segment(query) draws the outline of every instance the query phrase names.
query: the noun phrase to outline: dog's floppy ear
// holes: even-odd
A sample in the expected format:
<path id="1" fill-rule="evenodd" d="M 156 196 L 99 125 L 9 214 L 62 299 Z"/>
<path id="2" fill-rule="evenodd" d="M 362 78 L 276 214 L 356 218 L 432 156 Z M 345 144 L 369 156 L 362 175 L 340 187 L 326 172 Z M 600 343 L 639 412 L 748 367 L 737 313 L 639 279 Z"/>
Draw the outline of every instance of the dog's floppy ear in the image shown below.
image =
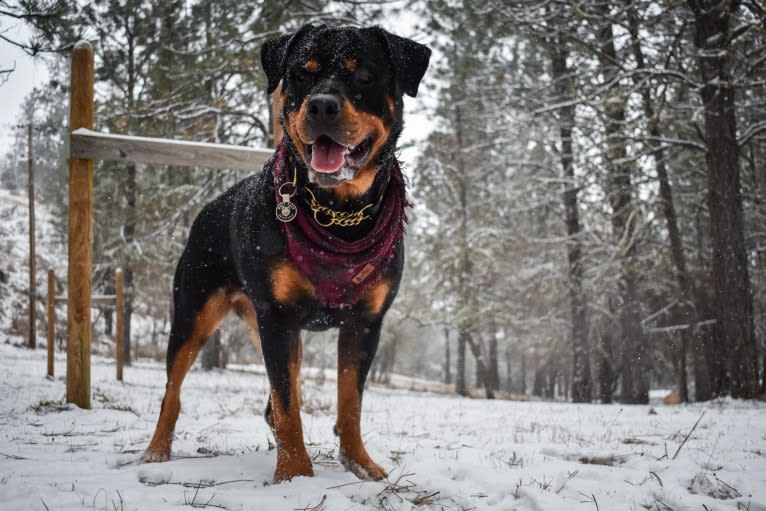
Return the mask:
<path id="1" fill-rule="evenodd" d="M 404 93 L 412 97 L 416 96 L 420 82 L 428 66 L 431 50 L 426 46 L 409 39 L 394 35 L 379 27 L 375 26 L 369 29 L 380 36 L 386 43 L 393 66 L 396 78 Z"/>
<path id="2" fill-rule="evenodd" d="M 261 61 L 263 69 L 267 77 L 267 92 L 270 94 L 276 89 L 284 74 L 286 59 L 295 41 L 303 34 L 315 28 L 312 24 L 305 24 L 297 33 L 285 35 L 264 42 L 261 47 Z"/>
<path id="3" fill-rule="evenodd" d="M 264 42 L 261 47 L 261 60 L 262 66 L 267 78 L 267 92 L 270 94 L 276 89 L 282 77 L 284 71 L 283 66 L 283 57 L 289 41 L 293 35 L 283 35 L 281 37 Z"/>

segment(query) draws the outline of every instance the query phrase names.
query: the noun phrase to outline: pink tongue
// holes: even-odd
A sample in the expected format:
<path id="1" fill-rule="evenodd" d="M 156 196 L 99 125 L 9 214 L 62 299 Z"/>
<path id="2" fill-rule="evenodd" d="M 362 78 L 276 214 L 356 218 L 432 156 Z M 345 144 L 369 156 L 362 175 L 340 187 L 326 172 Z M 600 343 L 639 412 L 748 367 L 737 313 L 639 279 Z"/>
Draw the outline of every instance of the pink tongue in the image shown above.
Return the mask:
<path id="1" fill-rule="evenodd" d="M 337 171 L 344 165 L 346 148 L 336 143 L 328 137 L 322 136 L 312 145 L 312 153 L 311 166 L 315 171 L 325 173 L 332 173 Z"/>

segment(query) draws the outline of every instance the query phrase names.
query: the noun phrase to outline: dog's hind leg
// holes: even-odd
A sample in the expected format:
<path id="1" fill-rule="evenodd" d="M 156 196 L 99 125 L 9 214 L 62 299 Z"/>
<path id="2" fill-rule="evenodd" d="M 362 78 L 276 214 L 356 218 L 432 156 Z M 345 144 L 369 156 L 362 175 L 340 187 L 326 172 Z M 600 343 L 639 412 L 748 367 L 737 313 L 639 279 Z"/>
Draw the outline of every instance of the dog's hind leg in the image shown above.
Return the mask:
<path id="1" fill-rule="evenodd" d="M 195 306 L 194 299 L 178 294 L 169 341 L 167 363 L 167 381 L 165 394 L 162 402 L 160 416 L 152 439 L 141 460 L 142 463 L 167 461 L 170 457 L 174 429 L 180 410 L 180 393 L 183 380 L 195 361 L 199 351 L 204 342 L 217 330 L 231 307 L 231 303 L 225 289 L 219 289 L 205 298 L 199 299 L 200 304 Z"/>
<path id="2" fill-rule="evenodd" d="M 256 312 L 251 300 L 242 292 L 234 292 L 231 297 L 234 310 L 239 317 L 243 320 L 250 330 L 250 336 L 252 344 L 258 349 L 262 349 L 259 326 Z M 264 413 L 264 419 L 272 430 L 274 430 L 274 424 L 272 416 L 272 401 L 270 395 Z"/>

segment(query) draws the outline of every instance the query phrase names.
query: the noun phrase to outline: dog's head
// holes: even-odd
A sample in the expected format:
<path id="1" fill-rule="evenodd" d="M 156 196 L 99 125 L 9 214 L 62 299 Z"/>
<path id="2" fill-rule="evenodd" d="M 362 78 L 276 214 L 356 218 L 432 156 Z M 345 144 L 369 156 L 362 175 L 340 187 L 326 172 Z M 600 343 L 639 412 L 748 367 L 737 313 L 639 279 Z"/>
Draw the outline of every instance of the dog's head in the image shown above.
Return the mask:
<path id="1" fill-rule="evenodd" d="M 430 53 L 428 48 L 411 40 L 393 35 L 378 27 L 364 28 L 318 26 L 304 25 L 297 33 L 268 41 L 261 47 L 261 59 L 268 81 L 268 93 L 274 92 L 281 80 L 282 124 L 294 152 L 308 170 L 308 179 L 321 187 L 343 189 L 351 196 L 362 195 L 370 186 L 379 167 L 394 157 L 395 144 L 402 128 L 402 94 L 415 96 L 428 64 Z"/>

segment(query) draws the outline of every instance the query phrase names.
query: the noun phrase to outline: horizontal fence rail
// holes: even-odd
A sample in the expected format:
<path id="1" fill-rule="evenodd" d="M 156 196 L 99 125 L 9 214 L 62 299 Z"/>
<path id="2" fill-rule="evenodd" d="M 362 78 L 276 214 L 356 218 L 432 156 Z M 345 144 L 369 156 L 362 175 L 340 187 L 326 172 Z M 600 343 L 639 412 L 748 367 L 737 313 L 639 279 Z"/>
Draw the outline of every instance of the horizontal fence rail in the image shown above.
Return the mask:
<path id="1" fill-rule="evenodd" d="M 116 299 L 116 295 L 91 295 L 91 303 L 94 305 L 105 305 L 114 304 Z M 55 296 L 54 301 L 55 304 L 63 304 L 68 302 L 67 296 Z"/>
<path id="2" fill-rule="evenodd" d="M 90 160 L 129 161 L 180 166 L 188 166 L 256 172 L 260 170 L 262 166 L 273 154 L 273 149 L 260 149 L 230 145 L 111 134 L 97 132 L 81 127 L 71 133 L 71 157 Z"/>

